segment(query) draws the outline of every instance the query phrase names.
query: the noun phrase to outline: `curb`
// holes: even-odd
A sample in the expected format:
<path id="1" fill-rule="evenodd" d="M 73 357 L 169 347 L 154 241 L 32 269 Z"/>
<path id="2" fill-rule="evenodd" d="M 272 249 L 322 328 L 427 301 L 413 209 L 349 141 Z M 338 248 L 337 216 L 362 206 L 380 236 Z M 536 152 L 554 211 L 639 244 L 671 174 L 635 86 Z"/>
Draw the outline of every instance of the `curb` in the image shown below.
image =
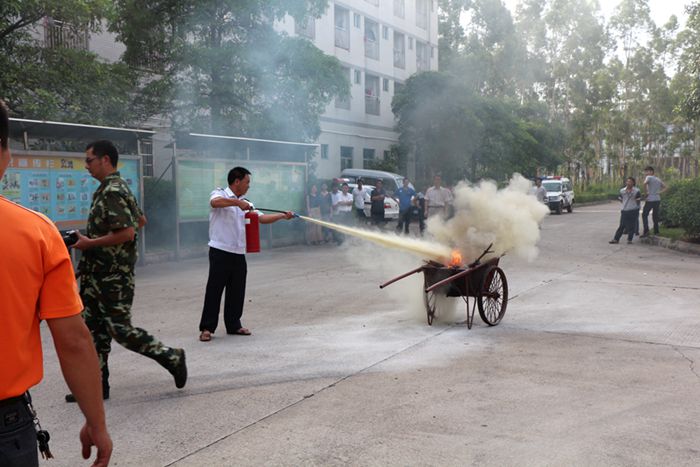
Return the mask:
<path id="1" fill-rule="evenodd" d="M 669 238 L 656 236 L 651 236 L 644 238 L 640 238 L 641 243 L 674 250 L 684 253 L 700 255 L 700 245 L 679 240 L 673 240 Z"/>

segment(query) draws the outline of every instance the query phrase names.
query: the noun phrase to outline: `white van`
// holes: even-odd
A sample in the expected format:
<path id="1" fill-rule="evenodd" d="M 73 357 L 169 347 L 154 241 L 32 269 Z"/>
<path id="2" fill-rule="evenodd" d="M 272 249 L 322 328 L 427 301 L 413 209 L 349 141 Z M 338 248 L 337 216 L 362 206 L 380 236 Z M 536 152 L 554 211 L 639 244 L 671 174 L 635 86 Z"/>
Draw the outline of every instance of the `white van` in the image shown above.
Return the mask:
<path id="1" fill-rule="evenodd" d="M 567 178 L 558 176 L 542 177 L 542 185 L 547 191 L 547 200 L 550 210 L 560 215 L 565 208 L 570 213 L 572 212 L 574 203 L 574 198 L 573 183 Z"/>
<path id="2" fill-rule="evenodd" d="M 355 183 L 358 178 L 362 179 L 364 184 L 376 186 L 376 181 L 381 179 L 384 187 L 388 194 L 393 194 L 403 183 L 404 176 L 394 173 L 385 171 L 365 169 L 359 169 L 347 168 L 342 171 L 340 177 L 347 179 L 351 182 Z"/>

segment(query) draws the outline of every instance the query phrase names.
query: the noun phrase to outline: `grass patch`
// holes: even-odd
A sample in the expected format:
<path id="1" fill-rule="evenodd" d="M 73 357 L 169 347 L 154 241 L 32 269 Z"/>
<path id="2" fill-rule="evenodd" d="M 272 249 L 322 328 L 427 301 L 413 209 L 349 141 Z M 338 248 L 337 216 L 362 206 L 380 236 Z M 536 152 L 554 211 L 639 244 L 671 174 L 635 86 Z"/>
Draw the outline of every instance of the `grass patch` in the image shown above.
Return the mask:
<path id="1" fill-rule="evenodd" d="M 680 228 L 676 228 L 666 227 L 660 226 L 660 231 L 659 236 L 672 239 L 673 240 L 690 241 L 687 237 L 684 229 Z"/>

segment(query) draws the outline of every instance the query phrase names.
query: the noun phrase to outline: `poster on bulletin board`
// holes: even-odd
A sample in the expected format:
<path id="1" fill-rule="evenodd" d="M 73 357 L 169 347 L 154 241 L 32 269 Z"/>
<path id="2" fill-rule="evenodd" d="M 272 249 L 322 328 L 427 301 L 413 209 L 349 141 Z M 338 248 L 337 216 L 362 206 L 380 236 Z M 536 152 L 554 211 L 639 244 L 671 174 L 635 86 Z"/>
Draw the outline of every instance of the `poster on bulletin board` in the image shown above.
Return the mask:
<path id="1" fill-rule="evenodd" d="M 85 227 L 92 200 L 92 195 L 100 183 L 85 170 L 84 157 L 44 155 L 39 153 L 30 155 L 13 153 L 11 162 L 0 182 L 0 194 L 11 201 L 46 215 L 62 230 L 81 228 Z M 121 176 L 127 183 L 141 205 L 141 187 L 139 158 L 120 156 L 118 167 Z"/>

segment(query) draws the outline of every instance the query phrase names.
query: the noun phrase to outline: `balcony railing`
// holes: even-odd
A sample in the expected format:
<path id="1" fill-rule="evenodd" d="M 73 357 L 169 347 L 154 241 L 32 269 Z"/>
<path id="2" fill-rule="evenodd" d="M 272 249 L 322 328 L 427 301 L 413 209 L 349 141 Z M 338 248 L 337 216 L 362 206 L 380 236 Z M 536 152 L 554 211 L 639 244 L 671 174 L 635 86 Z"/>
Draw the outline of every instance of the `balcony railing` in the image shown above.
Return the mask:
<path id="1" fill-rule="evenodd" d="M 404 69 L 405 67 L 405 51 L 403 50 L 394 50 L 393 52 L 393 56 L 394 66 L 398 68 Z"/>
<path id="2" fill-rule="evenodd" d="M 349 30 L 347 29 L 336 26 L 335 29 L 335 46 L 344 49 L 349 50 L 350 46 L 350 41 Z"/>
<path id="3" fill-rule="evenodd" d="M 79 50 L 88 50 L 88 44 L 89 34 L 87 28 L 79 28 L 65 22 L 49 18 L 46 18 L 44 25 L 44 39 L 45 47 L 50 48 L 57 48 L 61 47 Z"/>
<path id="4" fill-rule="evenodd" d="M 377 97 L 366 95 L 365 98 L 365 113 L 373 115 L 380 115 L 380 99 Z"/>

